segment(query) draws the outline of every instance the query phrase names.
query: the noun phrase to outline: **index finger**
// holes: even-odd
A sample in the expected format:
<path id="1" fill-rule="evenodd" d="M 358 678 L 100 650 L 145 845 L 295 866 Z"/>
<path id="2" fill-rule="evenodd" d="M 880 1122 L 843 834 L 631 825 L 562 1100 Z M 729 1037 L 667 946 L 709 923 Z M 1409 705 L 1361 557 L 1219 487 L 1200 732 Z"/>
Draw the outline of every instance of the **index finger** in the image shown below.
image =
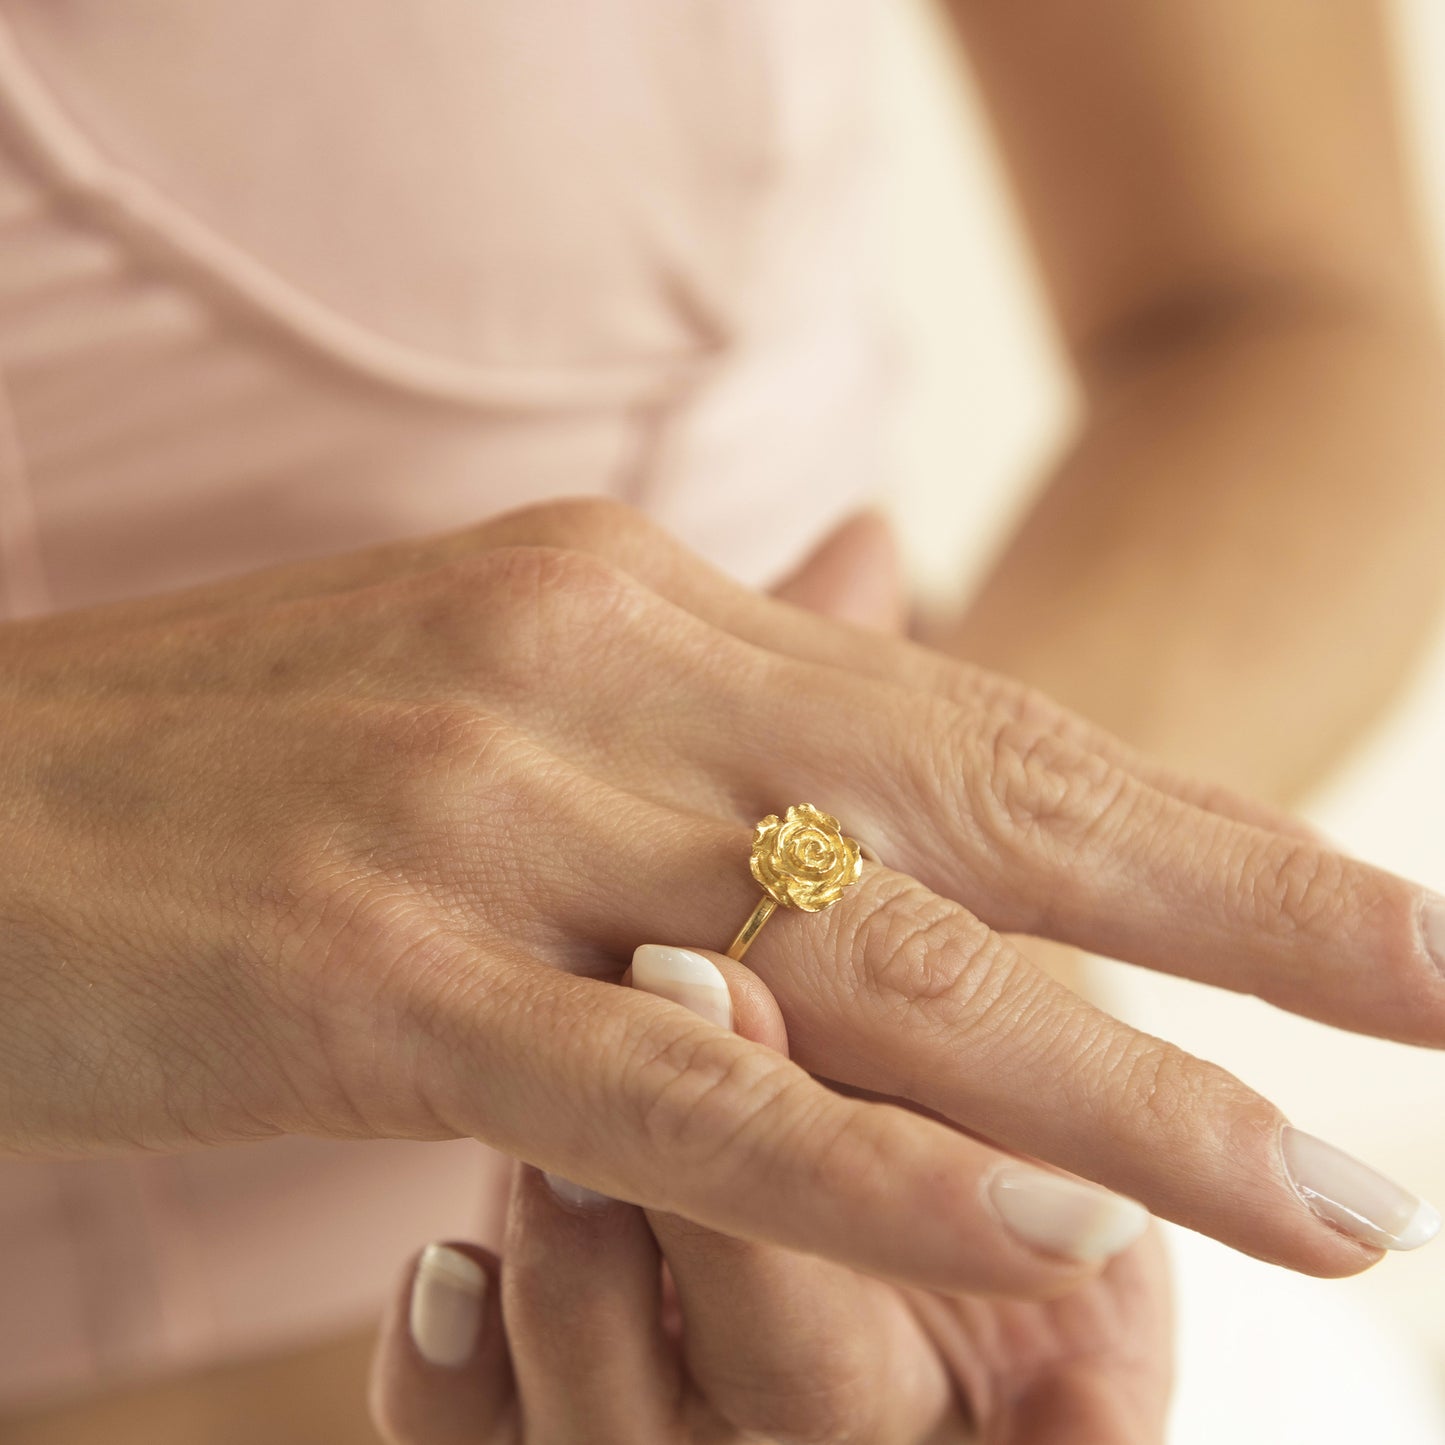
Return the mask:
<path id="1" fill-rule="evenodd" d="M 667 1001 L 518 958 L 484 960 L 462 940 L 432 937 L 425 963 L 416 955 L 381 1027 L 415 1065 L 414 1091 L 429 1104 L 441 1133 L 471 1134 L 542 1169 L 614 1198 L 681 1215 L 723 1233 L 831 1258 L 868 1273 L 943 1291 L 1052 1297 L 1095 1275 L 1122 1232 L 1136 1234 L 1145 1217 L 1138 1205 L 1014 1161 L 948 1127 L 896 1106 L 844 1098 L 769 1048 L 750 1042 Z M 1039 1226 L 1040 1197 L 1054 1216 L 1050 1229 Z"/>

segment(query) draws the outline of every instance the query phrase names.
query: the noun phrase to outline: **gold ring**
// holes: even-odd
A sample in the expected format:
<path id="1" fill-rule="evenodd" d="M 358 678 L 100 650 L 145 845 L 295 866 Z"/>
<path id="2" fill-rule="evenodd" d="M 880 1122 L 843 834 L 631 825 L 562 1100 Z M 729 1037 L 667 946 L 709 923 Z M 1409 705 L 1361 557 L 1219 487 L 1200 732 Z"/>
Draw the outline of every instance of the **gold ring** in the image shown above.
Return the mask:
<path id="1" fill-rule="evenodd" d="M 751 874 L 764 890 L 764 895 L 725 952 L 730 959 L 741 960 L 754 939 L 779 905 L 815 913 L 835 904 L 860 875 L 863 861 L 859 843 L 843 834 L 838 820 L 809 804 L 790 806 L 781 822 L 777 815 L 767 815 L 755 827 L 749 862 Z"/>

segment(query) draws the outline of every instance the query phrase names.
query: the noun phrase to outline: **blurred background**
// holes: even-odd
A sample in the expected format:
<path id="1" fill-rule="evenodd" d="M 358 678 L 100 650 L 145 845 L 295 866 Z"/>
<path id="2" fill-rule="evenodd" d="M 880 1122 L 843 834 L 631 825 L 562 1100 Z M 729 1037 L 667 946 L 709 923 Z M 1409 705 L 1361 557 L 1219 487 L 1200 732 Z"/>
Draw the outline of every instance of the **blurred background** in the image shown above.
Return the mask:
<path id="1" fill-rule="evenodd" d="M 900 0 L 889 8 L 880 65 L 893 204 L 884 267 L 905 373 L 896 409 L 891 503 L 916 573 L 936 596 L 960 593 L 987 560 L 1069 427 L 1073 401 L 977 102 L 929 0 Z M 1445 1440 L 1445 1243 L 1387 1260 L 1357 1280 L 1324 1282 L 1285 1275 L 1177 1230 L 1172 1238 L 1181 1272 L 1181 1379 L 1173 1440 L 1179 1445 L 1207 1442 L 1379 1441 L 1399 1445 Z M 1445 1207 L 1445 1059 L 1434 1053 L 1357 1037 L 1198 985 L 1099 961 L 1096 978 L 1115 1010 L 1130 1021 L 1224 1065 L 1272 1098 L 1301 1126 L 1345 1147 Z M 1443 635 L 1409 698 L 1309 807 L 1310 816 L 1347 850 L 1445 891 L 1445 639 Z M 1438 0 L 1400 0 L 1398 26 L 1403 93 L 1422 197 L 1435 234 L 1445 292 L 1445 6 Z"/>

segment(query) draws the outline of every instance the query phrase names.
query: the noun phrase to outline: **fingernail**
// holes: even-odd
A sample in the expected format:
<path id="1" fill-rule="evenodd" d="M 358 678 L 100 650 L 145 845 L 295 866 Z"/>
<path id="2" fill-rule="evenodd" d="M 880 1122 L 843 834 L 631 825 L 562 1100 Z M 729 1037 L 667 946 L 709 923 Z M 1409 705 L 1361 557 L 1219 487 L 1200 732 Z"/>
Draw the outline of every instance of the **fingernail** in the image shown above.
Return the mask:
<path id="1" fill-rule="evenodd" d="M 613 1202 L 611 1197 L 580 1185 L 560 1175 L 543 1171 L 542 1177 L 556 1197 L 563 1203 L 571 1208 L 588 1210 L 600 1208 Z"/>
<path id="2" fill-rule="evenodd" d="M 412 1339 L 419 1354 L 431 1365 L 453 1369 L 466 1363 L 476 1343 L 487 1284 L 487 1274 L 475 1260 L 453 1248 L 433 1242 L 424 1249 L 416 1270 L 410 1298 L 409 1322 Z"/>
<path id="3" fill-rule="evenodd" d="M 646 943 L 635 950 L 632 961 L 632 983 L 634 987 L 681 1004 L 711 1022 L 728 1029 L 733 1027 L 733 1014 L 729 990 L 724 976 L 712 961 L 702 955 L 683 948 Z"/>
<path id="4" fill-rule="evenodd" d="M 1430 1241 L 1440 1229 L 1441 1217 L 1437 1209 L 1347 1153 L 1321 1139 L 1287 1125 L 1281 1130 L 1281 1149 L 1286 1175 L 1295 1192 L 1318 1216 L 1365 1243 L 1385 1250 L 1412 1250 Z"/>
<path id="5" fill-rule="evenodd" d="M 987 1186 L 994 1207 L 1006 1226 L 1029 1246 L 1090 1264 L 1120 1253 L 1139 1238 L 1147 1226 L 1150 1216 L 1142 1204 L 1080 1181 L 1025 1166 L 1005 1166 L 994 1173 Z"/>
<path id="6" fill-rule="evenodd" d="M 1427 894 L 1423 900 L 1420 912 L 1420 929 L 1425 950 L 1438 970 L 1445 975 L 1445 897 L 1435 894 Z"/>

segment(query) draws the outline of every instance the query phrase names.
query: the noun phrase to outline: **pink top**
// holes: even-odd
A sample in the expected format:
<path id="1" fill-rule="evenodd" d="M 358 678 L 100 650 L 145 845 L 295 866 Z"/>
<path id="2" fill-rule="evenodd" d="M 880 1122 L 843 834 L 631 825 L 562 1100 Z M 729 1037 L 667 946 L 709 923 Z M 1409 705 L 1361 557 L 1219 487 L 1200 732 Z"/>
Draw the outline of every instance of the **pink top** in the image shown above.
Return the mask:
<path id="1" fill-rule="evenodd" d="M 632 501 L 742 580 L 764 583 L 878 484 L 886 350 L 869 286 L 874 171 L 866 90 L 872 0 L 430 0 L 186 0 L 0 0 L 0 615 L 17 617 L 203 581 L 267 564 L 462 526 L 503 507 L 560 494 L 606 493 Z M 293 1139 L 182 1156 L 44 1164 L 0 1160 L 0 1405 L 303 1340 L 371 1315 L 405 1254 L 431 1236 L 488 1230 L 482 1199 L 496 1162 L 475 1144 L 333 1143 Z"/>

